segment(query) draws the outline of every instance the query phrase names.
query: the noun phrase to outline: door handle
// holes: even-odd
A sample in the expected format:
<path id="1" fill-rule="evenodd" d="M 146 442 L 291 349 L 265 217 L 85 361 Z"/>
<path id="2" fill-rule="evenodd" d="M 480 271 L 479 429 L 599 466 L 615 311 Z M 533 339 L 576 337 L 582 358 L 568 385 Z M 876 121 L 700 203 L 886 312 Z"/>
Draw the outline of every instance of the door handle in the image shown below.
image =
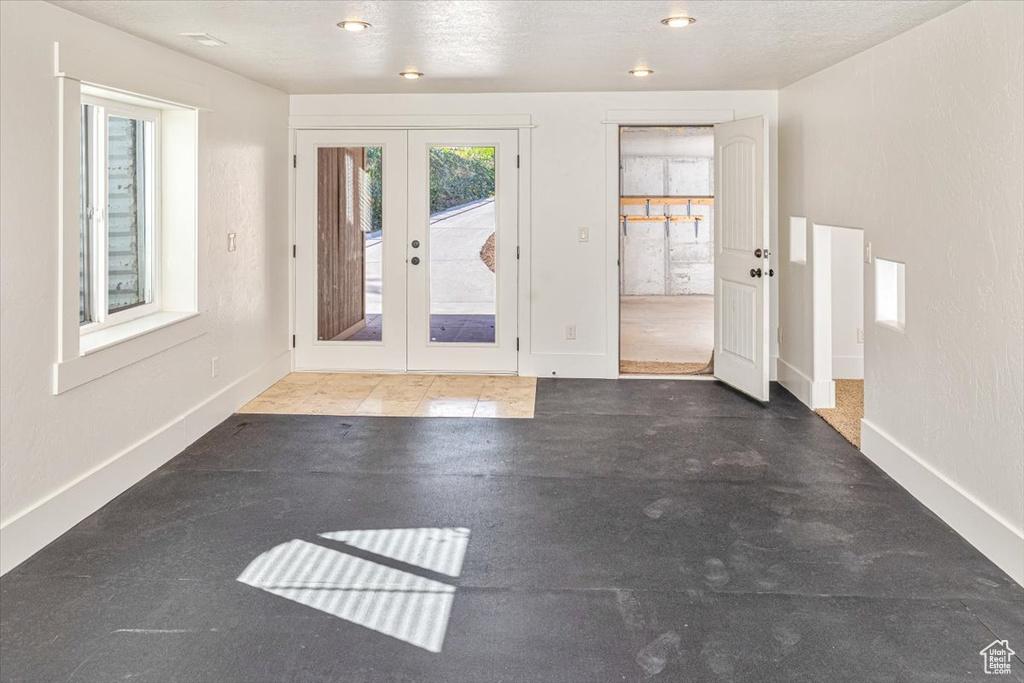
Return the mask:
<path id="1" fill-rule="evenodd" d="M 412 248 L 417 248 L 421 245 L 420 244 L 419 240 L 413 240 L 411 243 Z"/>
<path id="2" fill-rule="evenodd" d="M 413 265 L 417 265 L 421 262 L 420 261 L 419 257 L 412 257 L 411 260 L 411 264 Z"/>
<path id="3" fill-rule="evenodd" d="M 754 269 L 752 268 L 750 271 L 750 275 L 752 278 L 755 277 L 759 278 L 762 277 L 762 272 L 760 268 Z"/>

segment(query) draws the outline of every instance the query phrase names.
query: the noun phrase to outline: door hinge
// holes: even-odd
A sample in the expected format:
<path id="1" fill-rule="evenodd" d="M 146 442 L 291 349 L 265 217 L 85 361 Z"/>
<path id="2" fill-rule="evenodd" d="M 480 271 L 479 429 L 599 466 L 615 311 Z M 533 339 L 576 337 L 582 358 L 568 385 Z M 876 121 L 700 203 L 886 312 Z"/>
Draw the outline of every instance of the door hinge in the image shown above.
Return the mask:
<path id="1" fill-rule="evenodd" d="M 520 347 L 520 340 L 517 336 L 516 343 L 516 350 L 519 351 Z"/>
<path id="2" fill-rule="evenodd" d="M 296 258 L 297 256 L 297 245 L 293 244 L 292 253 L 293 258 Z"/>
<path id="3" fill-rule="evenodd" d="M 297 168 L 297 155 L 293 155 L 293 168 Z"/>
<path id="4" fill-rule="evenodd" d="M 520 155 L 517 154 L 516 163 L 517 169 L 520 168 Z"/>
<path id="5" fill-rule="evenodd" d="M 292 348 L 295 348 L 296 346 L 296 335 L 293 334 L 292 337 Z"/>
<path id="6" fill-rule="evenodd" d="M 517 246 L 516 251 L 516 257 L 518 261 L 520 258 L 520 248 L 521 247 Z"/>

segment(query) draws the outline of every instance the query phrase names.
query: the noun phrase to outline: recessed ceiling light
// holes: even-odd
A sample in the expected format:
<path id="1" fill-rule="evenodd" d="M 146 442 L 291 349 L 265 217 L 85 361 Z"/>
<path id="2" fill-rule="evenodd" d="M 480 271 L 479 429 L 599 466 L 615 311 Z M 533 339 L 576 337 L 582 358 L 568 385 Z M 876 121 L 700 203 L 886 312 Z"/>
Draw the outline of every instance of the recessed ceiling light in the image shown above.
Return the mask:
<path id="1" fill-rule="evenodd" d="M 688 16 L 674 16 L 663 19 L 660 23 L 673 28 L 678 28 L 687 26 L 697 21 L 693 18 Z"/>
<path id="2" fill-rule="evenodd" d="M 642 67 L 640 68 L 636 68 L 629 71 L 630 74 L 636 77 L 646 77 L 651 75 L 655 72 L 651 69 Z"/>
<path id="3" fill-rule="evenodd" d="M 206 33 L 181 33 L 182 37 L 187 37 L 205 46 L 215 47 L 228 45 L 225 42 Z"/>
<path id="4" fill-rule="evenodd" d="M 406 79 L 411 80 L 415 80 L 423 77 L 425 75 L 421 72 L 410 70 L 400 72 L 399 75 Z"/>
<path id="5" fill-rule="evenodd" d="M 360 32 L 370 28 L 370 24 L 366 22 L 355 20 L 345 20 L 337 24 L 337 26 L 347 31 L 354 32 Z"/>

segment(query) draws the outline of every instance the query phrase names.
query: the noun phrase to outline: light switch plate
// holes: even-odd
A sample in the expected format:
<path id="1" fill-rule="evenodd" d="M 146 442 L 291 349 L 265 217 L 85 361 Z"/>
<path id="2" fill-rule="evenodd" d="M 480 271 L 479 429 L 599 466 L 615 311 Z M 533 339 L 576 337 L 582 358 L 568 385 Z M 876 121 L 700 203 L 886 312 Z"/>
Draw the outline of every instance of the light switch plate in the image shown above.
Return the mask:
<path id="1" fill-rule="evenodd" d="M 589 242 L 589 229 L 586 227 L 578 227 L 578 242 Z"/>
<path id="2" fill-rule="evenodd" d="M 236 233 L 232 232 L 228 234 L 228 251 L 232 252 L 236 251 Z"/>

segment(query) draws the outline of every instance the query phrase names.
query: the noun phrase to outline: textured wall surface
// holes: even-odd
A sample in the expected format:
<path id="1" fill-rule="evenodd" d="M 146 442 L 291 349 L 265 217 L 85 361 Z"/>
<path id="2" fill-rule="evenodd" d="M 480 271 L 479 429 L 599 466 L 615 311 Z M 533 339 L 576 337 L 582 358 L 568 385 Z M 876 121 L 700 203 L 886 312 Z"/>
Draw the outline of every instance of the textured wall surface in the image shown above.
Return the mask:
<path id="1" fill-rule="evenodd" d="M 609 340 L 619 332 L 608 325 L 608 305 L 617 298 L 614 275 L 608 272 L 608 251 L 616 251 L 618 226 L 607 224 L 607 202 L 616 200 L 608 195 L 607 170 L 616 161 L 606 156 L 608 110 L 732 110 L 737 118 L 763 115 L 769 126 L 769 189 L 771 229 L 775 234 L 775 168 L 774 161 L 776 92 L 744 92 L 720 91 L 716 92 L 462 94 L 436 95 L 292 95 L 292 115 L 397 115 L 529 114 L 537 128 L 532 129 L 530 247 L 522 253 L 531 268 L 529 354 L 533 370 L 544 375 L 602 377 L 608 370 Z M 578 242 L 577 227 L 590 227 L 589 242 Z M 565 324 L 577 325 L 577 339 L 565 340 Z M 773 357 L 776 336 L 771 332 Z M 771 329 L 776 324 L 772 311 Z"/>
<path id="2" fill-rule="evenodd" d="M 866 327 L 865 366 L 866 417 L 938 473 L 968 493 L 1019 534 L 1024 524 L 1024 295 L 1024 98 L 1024 2 L 972 2 L 779 92 L 780 224 L 787 231 L 791 214 L 822 224 L 862 228 L 875 256 L 906 263 L 906 328 L 904 333 L 869 322 Z M 792 264 L 784 252 L 780 282 L 782 344 L 779 358 L 812 376 L 811 265 Z M 873 266 L 865 271 L 865 318 L 874 320 Z"/>
<path id="3" fill-rule="evenodd" d="M 287 350 L 288 311 L 287 134 L 287 97 L 282 93 L 122 33 L 46 3 L 1 2 L 0 7 L 0 136 L 4 142 L 0 175 L 0 283 L 3 305 L 0 321 L 0 520 L 4 523 L 120 453 Z M 58 88 L 54 73 L 54 41 L 71 43 L 94 53 L 147 66 L 157 79 L 163 75 L 210 88 L 213 109 L 200 115 L 199 168 L 199 298 L 207 334 L 55 397 L 51 390 L 57 342 L 58 214 Z M 227 252 L 228 232 L 237 232 L 237 252 Z M 219 377 L 211 378 L 211 357 L 219 356 Z"/>

